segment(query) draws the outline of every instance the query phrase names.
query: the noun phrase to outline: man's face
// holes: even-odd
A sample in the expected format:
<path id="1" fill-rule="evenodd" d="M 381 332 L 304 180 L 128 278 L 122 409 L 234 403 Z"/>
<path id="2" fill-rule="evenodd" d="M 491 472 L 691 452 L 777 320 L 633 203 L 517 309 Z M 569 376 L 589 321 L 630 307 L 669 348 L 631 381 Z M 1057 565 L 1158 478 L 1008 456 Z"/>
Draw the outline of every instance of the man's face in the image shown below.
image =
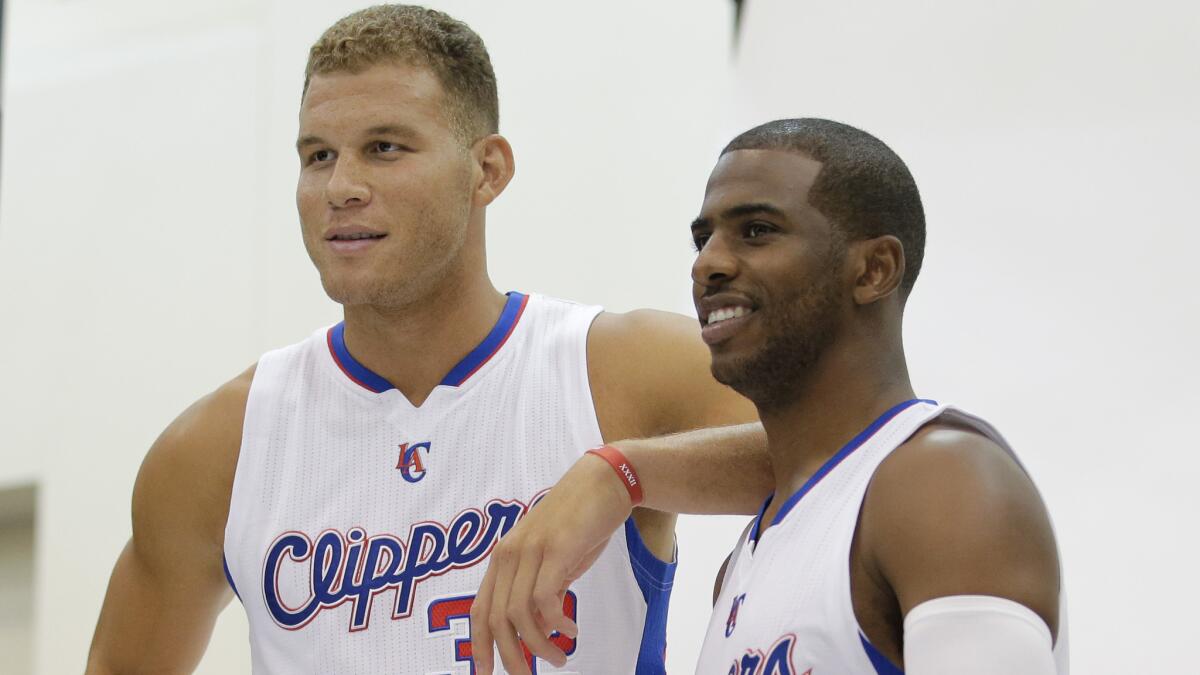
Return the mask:
<path id="1" fill-rule="evenodd" d="M 301 166 L 297 189 L 297 203 L 306 249 L 317 268 L 328 296 L 344 305 L 404 306 L 426 296 L 463 264 L 462 255 L 471 217 L 472 154 L 452 131 L 444 112 L 445 94 L 435 75 L 426 68 L 399 64 L 378 65 L 360 73 L 334 73 L 313 76 L 301 106 L 298 148 Z"/>
<path id="2" fill-rule="evenodd" d="M 845 246 L 828 220 L 808 202 L 808 193 L 820 170 L 821 163 L 798 153 L 773 150 L 738 150 L 722 155 L 710 177 L 700 215 L 691 228 L 698 255 L 692 269 L 693 293 L 704 339 L 711 349 L 713 376 L 751 399 L 763 410 L 789 402 L 796 384 L 837 333 L 838 313 L 849 297 L 841 279 Z"/>

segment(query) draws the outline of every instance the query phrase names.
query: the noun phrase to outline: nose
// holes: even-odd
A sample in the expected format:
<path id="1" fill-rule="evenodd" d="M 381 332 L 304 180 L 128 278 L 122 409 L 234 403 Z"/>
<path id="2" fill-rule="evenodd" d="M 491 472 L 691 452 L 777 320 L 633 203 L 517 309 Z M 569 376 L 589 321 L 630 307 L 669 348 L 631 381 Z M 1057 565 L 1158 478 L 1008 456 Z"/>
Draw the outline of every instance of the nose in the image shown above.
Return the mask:
<path id="1" fill-rule="evenodd" d="M 325 189 L 327 202 L 334 208 L 343 208 L 356 205 L 366 204 L 370 198 L 370 191 L 364 178 L 361 164 L 350 157 L 341 156 L 337 159 Z"/>
<path id="2" fill-rule="evenodd" d="M 714 232 L 704 244 L 692 266 L 692 279 L 697 288 L 710 287 L 718 287 L 734 279 L 738 273 L 738 259 L 723 236 L 718 232 Z"/>

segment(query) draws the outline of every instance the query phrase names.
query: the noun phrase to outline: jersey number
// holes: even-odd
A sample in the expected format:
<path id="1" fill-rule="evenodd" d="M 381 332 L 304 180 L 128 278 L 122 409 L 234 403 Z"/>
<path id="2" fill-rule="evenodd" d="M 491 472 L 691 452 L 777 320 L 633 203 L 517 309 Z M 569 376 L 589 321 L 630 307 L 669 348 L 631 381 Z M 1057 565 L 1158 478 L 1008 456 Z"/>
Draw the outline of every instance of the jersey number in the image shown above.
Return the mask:
<path id="1" fill-rule="evenodd" d="M 465 662 L 469 664 L 471 675 L 475 675 L 472 647 L 470 639 L 470 611 L 475 595 L 468 595 L 434 600 L 428 607 L 428 625 L 430 634 L 448 631 L 453 621 L 461 621 L 466 625 L 468 638 L 454 639 L 454 658 L 456 662 Z M 577 640 L 555 633 L 550 636 L 551 642 L 569 656 L 575 652 Z M 577 617 L 577 596 L 569 590 L 565 595 L 563 605 L 564 614 L 574 621 Z M 537 675 L 536 659 L 522 643 L 526 661 L 532 674 Z"/>

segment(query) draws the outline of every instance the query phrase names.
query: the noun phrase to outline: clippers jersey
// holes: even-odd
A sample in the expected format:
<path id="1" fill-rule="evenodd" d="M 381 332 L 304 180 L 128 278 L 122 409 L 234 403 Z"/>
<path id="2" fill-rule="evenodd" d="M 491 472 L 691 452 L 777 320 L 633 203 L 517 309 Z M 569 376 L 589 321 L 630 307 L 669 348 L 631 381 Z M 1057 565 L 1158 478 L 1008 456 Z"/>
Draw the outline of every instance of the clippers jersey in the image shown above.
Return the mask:
<path id="1" fill-rule="evenodd" d="M 850 550 L 863 498 L 877 467 L 896 448 L 934 418 L 950 419 L 974 429 L 1012 454 L 1010 447 L 992 426 L 975 417 L 932 401 L 914 400 L 897 405 L 876 420 L 825 463 L 781 508 L 771 524 L 769 536 L 756 546 L 762 513 L 745 531 L 733 553 L 710 622 L 696 672 L 702 675 L 903 675 L 901 671 L 869 643 L 859 626 L 853 610 L 850 582 Z M 1064 591 L 1060 591 L 1059 631 L 1054 653 L 1058 675 L 1067 675 L 1067 621 Z"/>
<path id="2" fill-rule="evenodd" d="M 587 377 L 586 344 L 589 328 L 600 309 L 542 297 L 511 293 L 499 321 L 484 341 L 447 375 L 420 407 L 413 407 L 400 391 L 353 359 L 345 347 L 341 323 L 302 342 L 261 357 L 250 390 L 224 545 L 227 576 L 248 614 L 254 673 L 461 675 L 472 673 L 469 610 L 494 545 L 587 449 L 602 444 Z M 593 568 L 569 588 L 563 607 L 579 624 L 579 639 L 552 638 L 570 656 L 563 670 L 536 659 L 533 673 L 654 674 L 664 673 L 665 619 L 675 565 L 660 562 L 646 549 L 630 519 L 611 540 Z"/>

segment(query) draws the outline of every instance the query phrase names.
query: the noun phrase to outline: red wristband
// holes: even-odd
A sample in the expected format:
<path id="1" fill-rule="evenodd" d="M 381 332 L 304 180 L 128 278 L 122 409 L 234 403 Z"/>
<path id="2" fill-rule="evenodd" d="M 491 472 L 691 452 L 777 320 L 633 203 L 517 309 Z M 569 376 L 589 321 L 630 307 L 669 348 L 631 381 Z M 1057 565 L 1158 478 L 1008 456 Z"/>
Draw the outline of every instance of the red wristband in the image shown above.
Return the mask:
<path id="1" fill-rule="evenodd" d="M 612 466 L 622 481 L 628 491 L 633 506 L 637 506 L 643 502 L 643 493 L 640 480 L 633 466 L 623 454 L 613 446 L 607 445 L 588 450 L 586 454 L 592 454 L 598 456 Z"/>

